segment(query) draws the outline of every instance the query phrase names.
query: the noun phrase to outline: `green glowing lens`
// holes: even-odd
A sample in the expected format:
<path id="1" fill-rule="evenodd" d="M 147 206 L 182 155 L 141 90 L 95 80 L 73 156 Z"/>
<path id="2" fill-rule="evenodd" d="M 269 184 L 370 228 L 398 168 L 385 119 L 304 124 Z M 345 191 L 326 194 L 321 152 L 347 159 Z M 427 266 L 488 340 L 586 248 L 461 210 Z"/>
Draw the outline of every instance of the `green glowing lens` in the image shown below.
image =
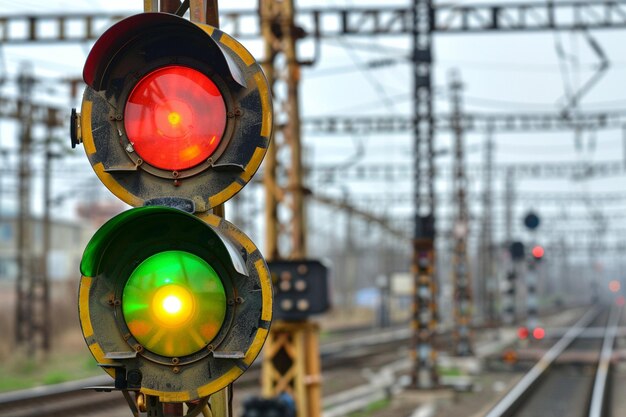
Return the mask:
<path id="1" fill-rule="evenodd" d="M 202 349 L 216 336 L 224 321 L 226 306 L 226 294 L 221 280 L 216 272 L 207 262 L 195 255 L 182 251 L 166 251 L 154 255 L 146 259 L 133 271 L 124 288 L 122 299 L 122 308 L 125 320 L 131 333 L 144 348 L 159 355 L 170 357 L 186 356 Z"/>

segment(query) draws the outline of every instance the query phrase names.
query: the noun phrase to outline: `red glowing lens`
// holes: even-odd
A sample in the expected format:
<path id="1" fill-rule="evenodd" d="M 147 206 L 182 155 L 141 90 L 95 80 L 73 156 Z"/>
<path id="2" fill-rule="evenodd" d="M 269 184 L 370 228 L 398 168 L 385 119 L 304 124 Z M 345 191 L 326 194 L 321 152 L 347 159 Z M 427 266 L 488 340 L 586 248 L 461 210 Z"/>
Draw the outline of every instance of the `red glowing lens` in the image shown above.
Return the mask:
<path id="1" fill-rule="evenodd" d="M 124 119 L 127 136 L 139 156 L 146 162 L 158 168 L 175 171 L 191 168 L 207 160 L 220 143 L 226 124 L 226 110 L 223 98 L 218 88 L 208 77 L 196 70 L 181 66 L 166 66 L 153 71 L 140 80 L 131 92 L 125 108 Z"/>
<path id="2" fill-rule="evenodd" d="M 544 338 L 545 336 L 545 331 L 543 328 L 539 327 L 538 327 L 533 330 L 533 337 L 538 340 L 540 340 Z"/>
<path id="3" fill-rule="evenodd" d="M 544 254 L 544 250 L 543 247 L 539 246 L 535 246 L 532 250 L 532 255 L 536 258 L 542 258 Z"/>
<path id="4" fill-rule="evenodd" d="M 518 327 L 518 335 L 519 339 L 527 339 L 529 335 L 529 332 L 528 328 L 524 327 L 520 327 L 519 329 Z"/>

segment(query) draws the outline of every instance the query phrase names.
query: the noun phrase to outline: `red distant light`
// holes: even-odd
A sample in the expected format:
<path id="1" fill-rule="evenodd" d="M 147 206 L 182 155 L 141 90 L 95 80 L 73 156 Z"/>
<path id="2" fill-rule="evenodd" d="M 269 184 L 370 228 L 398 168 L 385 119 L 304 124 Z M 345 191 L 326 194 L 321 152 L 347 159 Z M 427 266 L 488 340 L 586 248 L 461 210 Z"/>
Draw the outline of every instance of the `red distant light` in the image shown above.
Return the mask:
<path id="1" fill-rule="evenodd" d="M 610 291 L 615 293 L 616 292 L 620 291 L 621 287 L 621 283 L 620 282 L 616 280 L 613 280 L 609 282 L 609 287 Z"/>
<path id="2" fill-rule="evenodd" d="M 533 247 L 532 252 L 533 257 L 538 258 L 542 258 L 544 255 L 544 248 L 541 246 L 538 245 Z"/>
<path id="3" fill-rule="evenodd" d="M 214 153 L 220 142 L 224 133 L 226 124 L 226 107 L 221 93 L 213 81 L 199 71 L 186 67 L 173 65 L 154 70 L 142 78 L 130 93 L 124 112 L 124 123 L 128 139 L 136 153 L 147 163 L 161 169 L 175 171 L 184 170 L 195 166 L 205 161 Z"/>
<path id="4" fill-rule="evenodd" d="M 544 338 L 545 336 L 545 331 L 543 328 L 539 327 L 533 329 L 533 337 L 538 340 L 540 340 Z"/>
<path id="5" fill-rule="evenodd" d="M 517 332 L 519 339 L 520 339 L 524 340 L 528 338 L 529 334 L 529 329 L 525 327 L 520 327 Z"/>
<path id="6" fill-rule="evenodd" d="M 616 304 L 621 307 L 625 305 L 626 301 L 625 297 L 623 296 L 618 296 L 616 300 Z"/>

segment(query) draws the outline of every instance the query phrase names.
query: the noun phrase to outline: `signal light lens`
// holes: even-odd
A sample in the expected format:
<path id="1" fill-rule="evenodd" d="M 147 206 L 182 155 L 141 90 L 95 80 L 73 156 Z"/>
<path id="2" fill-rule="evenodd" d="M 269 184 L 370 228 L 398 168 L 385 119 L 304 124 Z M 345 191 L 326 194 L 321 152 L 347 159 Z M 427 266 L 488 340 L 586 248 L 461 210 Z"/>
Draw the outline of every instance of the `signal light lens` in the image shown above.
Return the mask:
<path id="1" fill-rule="evenodd" d="M 545 336 L 545 331 L 543 328 L 539 327 L 533 329 L 533 336 L 536 340 L 540 340 L 544 338 Z"/>
<path id="2" fill-rule="evenodd" d="M 534 258 L 539 259 L 543 257 L 545 252 L 543 247 L 541 246 L 534 246 L 532 250 L 532 254 Z"/>
<path id="3" fill-rule="evenodd" d="M 517 333 L 519 338 L 520 339 L 524 340 L 528 338 L 529 334 L 529 329 L 525 327 L 521 327 L 519 328 Z"/>
<path id="4" fill-rule="evenodd" d="M 156 254 L 146 259 L 133 271 L 125 285 L 122 296 L 122 309 L 125 320 L 131 333 L 144 348 L 159 355 L 170 357 L 179 357 L 192 354 L 204 348 L 218 333 L 223 323 L 226 310 L 226 295 L 221 279 L 212 267 L 202 259 L 195 255 L 184 251 L 164 251 Z"/>
<path id="5" fill-rule="evenodd" d="M 197 70 L 182 66 L 166 66 L 153 71 L 140 80 L 129 95 L 124 112 L 124 123 L 129 141 L 139 156 L 150 165 L 166 170 L 179 171 L 193 167 L 205 161 L 214 153 L 220 142 L 224 133 L 226 124 L 226 108 L 222 94 L 213 81 Z"/>
<path id="6" fill-rule="evenodd" d="M 609 282 L 609 288 L 611 292 L 619 292 L 621 288 L 621 285 L 620 281 L 616 280 L 613 280 Z"/>

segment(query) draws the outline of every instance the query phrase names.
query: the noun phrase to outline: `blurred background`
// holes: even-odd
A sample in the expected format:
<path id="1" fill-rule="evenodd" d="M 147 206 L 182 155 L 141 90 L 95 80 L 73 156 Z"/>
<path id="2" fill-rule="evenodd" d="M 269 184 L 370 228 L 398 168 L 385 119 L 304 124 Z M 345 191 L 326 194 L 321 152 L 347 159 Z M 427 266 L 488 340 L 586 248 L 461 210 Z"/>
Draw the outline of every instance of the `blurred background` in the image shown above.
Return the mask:
<path id="1" fill-rule="evenodd" d="M 454 326 L 455 264 L 452 260 L 460 239 L 469 264 L 463 274 L 471 277 L 471 324 L 478 327 L 501 324 L 508 313 L 512 320 L 527 317 L 528 288 L 520 286 L 511 294 L 511 242 L 524 243 L 527 256 L 535 245 L 543 250 L 533 295 L 540 314 L 615 298 L 609 283 L 623 281 L 626 268 L 626 98 L 623 87 L 626 70 L 623 49 L 626 33 L 622 22 L 598 30 L 576 27 L 572 30 L 535 30 L 531 25 L 513 30 L 464 30 L 453 12 L 484 4 L 480 1 L 454 1 L 433 39 L 432 97 L 435 132 L 433 149 L 436 245 L 437 321 L 443 328 Z M 78 267 L 86 242 L 106 220 L 128 208 L 107 191 L 93 172 L 82 149 L 70 149 L 69 110 L 80 107 L 83 88 L 82 67 L 95 37 L 119 18 L 143 11 L 141 1 L 0 1 L 0 335 L 0 390 L 13 390 L 101 374 L 86 348 L 79 329 L 77 310 Z M 410 8 L 406 1 L 300 1 L 296 5 L 296 19 L 307 34 L 296 45 L 301 64 L 299 78 L 308 257 L 321 259 L 331 270 L 332 311 L 317 318 L 323 333 L 354 326 L 368 329 L 395 324 L 408 327 L 412 303 L 411 241 L 414 224 L 414 150 L 413 145 L 414 69 L 411 33 L 393 18 L 392 10 Z M 254 181 L 226 205 L 226 218 L 247 233 L 263 252 L 265 240 L 263 166 Z M 220 3 L 223 31 L 234 33 L 259 61 L 265 60 L 262 39 L 253 35 L 258 31 L 257 0 L 234 0 Z M 372 30 L 373 21 L 355 13 L 354 22 L 364 34 L 340 34 L 341 15 L 332 10 L 357 8 L 389 15 L 379 31 Z M 66 39 L 58 39 L 55 19 L 46 16 L 67 16 Z M 42 336 L 41 345 L 19 336 L 21 325 Z M 321 38 L 313 36 L 312 9 L 321 11 Z M 32 315 L 17 315 L 19 302 L 32 306 Z M 605 11 L 600 8 L 581 12 L 592 21 Z M 530 213 L 539 219 L 539 227 L 529 228 L 525 221 Z M 29 19 L 39 19 L 36 34 L 29 32 Z M 567 24 L 574 20 L 566 9 L 562 13 Z M 50 315 L 41 314 L 48 298 Z M 560 3 L 536 1 L 533 5 Z"/>

